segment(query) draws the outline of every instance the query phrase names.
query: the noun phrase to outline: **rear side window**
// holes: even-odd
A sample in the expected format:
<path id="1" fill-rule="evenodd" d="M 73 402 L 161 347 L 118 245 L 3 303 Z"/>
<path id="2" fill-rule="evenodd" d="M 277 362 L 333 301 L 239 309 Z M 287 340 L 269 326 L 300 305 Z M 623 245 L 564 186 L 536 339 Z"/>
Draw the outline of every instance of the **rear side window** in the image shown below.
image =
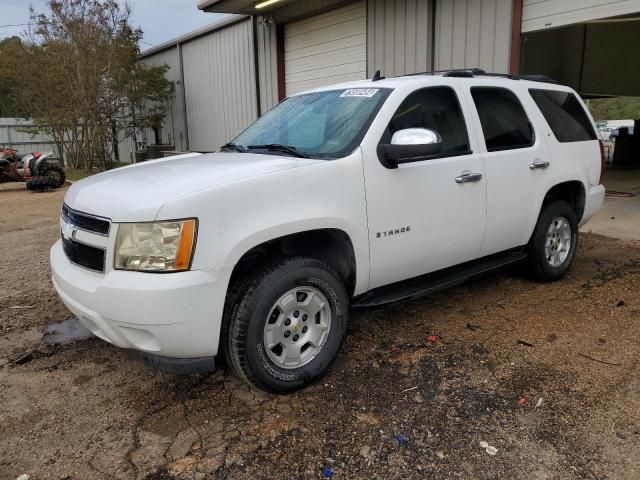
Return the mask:
<path id="1" fill-rule="evenodd" d="M 442 150 L 436 157 L 460 155 L 470 153 L 469 141 L 465 122 L 456 93 L 449 87 L 428 87 L 409 94 L 399 107 L 390 122 L 388 127 L 383 136 L 381 143 L 390 143 L 392 135 L 399 130 L 410 128 L 423 128 L 436 131 L 442 138 Z"/>
<path id="2" fill-rule="evenodd" d="M 559 142 L 574 142 L 594 140 L 597 138 L 592 125 L 583 107 L 573 93 L 569 92 L 535 89 L 529 89 L 530 94 L 542 113 L 554 134 L 556 138 Z"/>
<path id="3" fill-rule="evenodd" d="M 472 87 L 471 94 L 478 112 L 486 145 L 488 151 L 498 151 L 530 147 L 534 142 L 534 134 L 532 126 L 521 104 L 515 94 L 506 88 L 482 87 Z"/>

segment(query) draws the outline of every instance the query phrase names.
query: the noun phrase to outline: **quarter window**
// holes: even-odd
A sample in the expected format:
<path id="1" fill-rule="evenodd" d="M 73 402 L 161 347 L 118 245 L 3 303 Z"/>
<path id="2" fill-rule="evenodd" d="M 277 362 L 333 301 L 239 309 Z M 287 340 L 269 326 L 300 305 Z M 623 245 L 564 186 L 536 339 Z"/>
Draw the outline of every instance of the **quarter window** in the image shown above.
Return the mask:
<path id="1" fill-rule="evenodd" d="M 574 94 L 570 92 L 535 89 L 529 89 L 530 94 L 542 113 L 554 134 L 556 138 L 559 142 L 574 142 L 596 140 L 596 134 L 590 121 L 584 109 Z"/>
<path id="2" fill-rule="evenodd" d="M 520 102 L 514 93 L 505 88 L 483 87 L 472 87 L 471 94 L 478 112 L 486 146 L 489 152 L 523 148 L 533 145 L 534 139 L 534 134 L 532 126 Z"/>
<path id="3" fill-rule="evenodd" d="M 410 93 L 402 103 L 391 120 L 380 143 L 390 143 L 391 138 L 396 131 L 409 128 L 423 128 L 436 131 L 442 139 L 442 150 L 432 158 L 470 153 L 469 141 L 465 122 L 456 93 L 449 87 L 429 87 Z"/>

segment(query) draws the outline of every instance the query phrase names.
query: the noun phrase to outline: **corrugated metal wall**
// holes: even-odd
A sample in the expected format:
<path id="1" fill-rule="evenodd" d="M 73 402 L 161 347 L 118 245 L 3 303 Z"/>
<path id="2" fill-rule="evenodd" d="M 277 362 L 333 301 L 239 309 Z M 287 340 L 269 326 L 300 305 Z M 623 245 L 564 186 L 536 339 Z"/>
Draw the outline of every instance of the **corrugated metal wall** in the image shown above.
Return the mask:
<path id="1" fill-rule="evenodd" d="M 640 12 L 640 0 L 524 0 L 522 21 L 522 31 L 526 32 L 584 22 L 591 20 Z"/>
<path id="2" fill-rule="evenodd" d="M 162 143 L 169 144 L 174 144 L 177 150 L 187 150 L 186 139 L 183 94 L 183 85 L 180 84 L 180 68 L 178 50 L 177 46 L 156 53 L 145 58 L 144 62 L 148 65 L 156 66 L 167 65 L 169 69 L 166 74 L 166 78 L 174 83 L 174 96 L 167 106 L 167 112 L 164 121 L 161 133 Z M 152 144 L 154 140 L 150 132 L 147 132 L 148 142 Z"/>
<path id="3" fill-rule="evenodd" d="M 226 27 L 183 44 L 183 66 L 186 94 L 186 102 L 190 149 L 198 151 L 213 151 L 232 139 L 257 117 L 255 74 L 252 37 L 252 25 L 249 19 Z"/>
<path id="4" fill-rule="evenodd" d="M 431 24 L 432 0 L 368 0 L 367 35 L 367 66 L 369 78 L 379 69 L 385 76 L 394 76 L 412 73 L 423 72 L 431 69 Z"/>
<path id="5" fill-rule="evenodd" d="M 24 130 L 33 125 L 33 121 L 28 119 L 4 117 L 0 119 L 0 147 L 4 147 L 16 149 L 20 154 L 24 154 L 38 151 L 42 152 L 53 151 L 55 157 L 64 156 L 64 152 L 58 152 L 57 147 L 52 137 L 43 133 L 39 133 L 32 135 Z"/>
<path id="6" fill-rule="evenodd" d="M 266 112 L 278 103 L 277 47 L 276 44 L 276 25 L 267 23 L 263 17 L 258 17 L 257 22 L 256 29 L 258 52 L 258 70 L 260 82 L 260 102 L 262 113 Z"/>
<path id="7" fill-rule="evenodd" d="M 513 0 L 437 0 L 436 11 L 436 37 L 435 70 L 479 67 L 491 72 L 504 73 L 509 71 L 511 27 Z"/>

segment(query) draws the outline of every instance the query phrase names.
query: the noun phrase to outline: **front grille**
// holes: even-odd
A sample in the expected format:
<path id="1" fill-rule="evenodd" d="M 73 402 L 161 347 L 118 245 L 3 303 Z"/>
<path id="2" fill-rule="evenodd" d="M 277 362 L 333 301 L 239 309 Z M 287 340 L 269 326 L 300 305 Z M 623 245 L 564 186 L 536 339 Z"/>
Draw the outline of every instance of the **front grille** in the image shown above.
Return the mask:
<path id="1" fill-rule="evenodd" d="M 107 220 L 99 218 L 70 209 L 67 205 L 63 204 L 62 211 L 62 216 L 66 222 L 83 230 L 96 233 L 102 235 L 108 235 L 110 228 L 110 222 Z"/>
<path id="2" fill-rule="evenodd" d="M 103 249 L 83 244 L 63 236 L 62 239 L 63 250 L 70 261 L 85 268 L 99 272 L 104 272 L 105 256 L 105 252 Z"/>

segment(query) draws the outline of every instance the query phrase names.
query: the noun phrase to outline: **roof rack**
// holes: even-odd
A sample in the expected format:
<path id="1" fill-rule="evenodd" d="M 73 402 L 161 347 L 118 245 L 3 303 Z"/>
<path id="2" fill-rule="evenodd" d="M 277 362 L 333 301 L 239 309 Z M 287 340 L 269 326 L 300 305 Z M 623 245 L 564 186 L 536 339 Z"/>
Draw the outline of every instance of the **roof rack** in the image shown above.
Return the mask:
<path id="1" fill-rule="evenodd" d="M 557 84 L 557 81 L 546 76 L 538 74 L 515 74 L 495 73 L 487 72 L 479 68 L 468 68 L 464 69 L 452 69 L 435 71 L 420 72 L 404 75 L 405 76 L 436 75 L 440 74 L 445 77 L 471 78 L 478 76 L 499 77 L 514 80 L 524 80 Z M 377 71 L 375 76 L 380 76 Z"/>

